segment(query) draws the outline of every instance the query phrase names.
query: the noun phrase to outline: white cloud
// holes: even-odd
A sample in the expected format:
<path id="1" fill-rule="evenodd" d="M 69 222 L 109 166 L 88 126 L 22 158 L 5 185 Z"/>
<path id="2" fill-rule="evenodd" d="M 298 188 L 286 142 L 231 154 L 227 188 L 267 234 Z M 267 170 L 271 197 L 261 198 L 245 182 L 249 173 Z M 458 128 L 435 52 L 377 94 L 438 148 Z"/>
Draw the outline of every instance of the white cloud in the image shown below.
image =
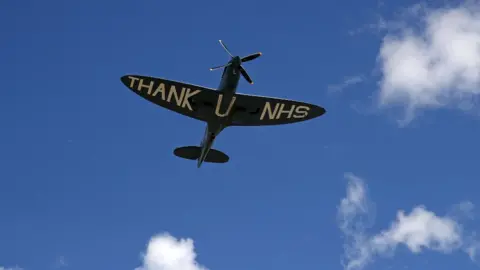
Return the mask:
<path id="1" fill-rule="evenodd" d="M 174 237 L 168 234 L 160 234 L 151 238 L 148 244 L 146 253 L 143 256 L 143 265 L 135 270 L 209 270 L 196 262 L 196 253 L 194 249 L 194 244 L 192 239 L 180 239 L 178 240 Z"/>
<path id="2" fill-rule="evenodd" d="M 423 248 L 436 250 L 444 252 L 450 252 L 458 248 L 462 245 L 461 228 L 457 222 L 448 217 L 439 217 L 434 213 L 429 211 L 423 206 L 418 206 L 412 210 L 410 214 L 406 215 L 404 211 L 398 211 L 397 220 L 393 223 L 389 229 L 375 236 L 371 239 L 374 246 L 381 251 L 388 249 L 394 249 L 397 245 L 402 244 L 406 245 L 412 252 L 417 253 L 421 252 Z"/>
<path id="3" fill-rule="evenodd" d="M 422 5 L 415 5 L 404 15 L 400 21 L 383 21 L 379 28 L 393 30 L 383 38 L 378 57 L 379 67 L 381 74 L 379 102 L 381 106 L 400 104 L 406 107 L 405 124 L 412 120 L 417 110 L 427 108 L 456 107 L 465 111 L 475 108 L 475 100 L 480 92 L 480 6 L 477 0 L 463 5 L 450 8 L 429 9 Z"/>
<path id="4" fill-rule="evenodd" d="M 393 255 L 398 245 L 404 245 L 413 253 L 420 253 L 424 249 L 445 253 L 449 253 L 458 250 L 464 250 L 473 261 L 479 246 L 473 240 L 466 237 L 461 226 L 456 219 L 448 215 L 441 217 L 421 206 L 416 206 L 408 215 L 401 209 L 397 214 L 397 219 L 392 222 L 389 228 L 371 236 L 367 231 L 373 221 L 371 213 L 373 206 L 367 195 L 367 188 L 362 179 L 352 174 L 344 175 L 348 181 L 347 194 L 338 207 L 339 226 L 345 236 L 345 253 L 344 268 L 348 270 L 358 270 L 363 268 L 374 260 L 375 256 Z M 470 203 L 463 203 L 457 206 L 457 211 L 470 211 L 474 205 Z M 367 222 L 361 220 L 367 217 Z"/>

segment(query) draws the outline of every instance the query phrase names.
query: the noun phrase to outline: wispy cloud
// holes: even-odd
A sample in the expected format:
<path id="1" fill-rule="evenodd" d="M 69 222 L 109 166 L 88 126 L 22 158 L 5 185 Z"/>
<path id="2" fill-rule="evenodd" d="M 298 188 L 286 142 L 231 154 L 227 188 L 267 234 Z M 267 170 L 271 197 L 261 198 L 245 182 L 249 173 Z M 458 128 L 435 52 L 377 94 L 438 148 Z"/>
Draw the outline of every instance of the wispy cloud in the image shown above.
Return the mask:
<path id="1" fill-rule="evenodd" d="M 55 268 L 60 268 L 68 266 L 68 264 L 66 258 L 63 256 L 59 256 L 55 261 L 54 265 L 52 266 Z"/>
<path id="2" fill-rule="evenodd" d="M 151 238 L 148 244 L 146 252 L 142 255 L 143 265 L 134 270 L 209 270 L 196 262 L 196 253 L 194 249 L 194 243 L 192 239 L 177 239 L 169 234 L 166 233 L 157 235 Z"/>
<path id="3" fill-rule="evenodd" d="M 377 14 L 375 17 L 375 21 L 374 22 L 365 24 L 358 28 L 348 31 L 349 35 L 354 36 L 365 32 L 374 33 L 380 33 L 383 31 L 387 30 L 389 27 L 389 22 L 391 25 L 391 22 L 386 21 L 381 15 Z"/>
<path id="4" fill-rule="evenodd" d="M 343 265 L 346 270 L 361 270 L 368 264 L 373 262 L 376 256 L 393 255 L 398 245 L 404 245 L 413 253 L 420 253 L 425 249 L 445 253 L 461 250 L 465 252 L 474 260 L 479 246 L 465 234 L 461 225 L 452 215 L 439 216 L 422 205 L 417 206 L 409 213 L 403 210 L 398 211 L 396 220 L 391 223 L 390 227 L 376 234 L 371 234 L 367 231 L 373 223 L 374 205 L 368 198 L 366 185 L 361 178 L 349 173 L 344 176 L 348 181 L 346 197 L 342 199 L 338 208 L 338 218 L 339 226 L 345 237 L 345 251 Z M 473 204 L 466 202 L 457 206 L 455 213 L 469 215 Z"/>
<path id="5" fill-rule="evenodd" d="M 348 87 L 361 83 L 365 80 L 365 77 L 362 75 L 354 75 L 356 76 L 345 77 L 342 83 L 338 84 L 332 84 L 328 86 L 328 90 L 331 91 L 336 92 L 341 91 Z"/>
<path id="6" fill-rule="evenodd" d="M 20 266 L 10 267 L 4 267 L 0 266 L 0 270 L 23 270 L 23 268 L 19 267 Z"/>

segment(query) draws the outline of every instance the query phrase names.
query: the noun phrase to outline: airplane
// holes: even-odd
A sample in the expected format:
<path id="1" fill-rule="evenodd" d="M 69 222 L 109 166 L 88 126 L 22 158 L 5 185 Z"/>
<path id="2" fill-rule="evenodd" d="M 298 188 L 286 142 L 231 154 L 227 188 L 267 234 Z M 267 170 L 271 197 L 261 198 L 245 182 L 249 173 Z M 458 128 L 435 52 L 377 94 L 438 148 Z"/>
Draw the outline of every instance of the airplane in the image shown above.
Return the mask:
<path id="1" fill-rule="evenodd" d="M 212 148 L 214 141 L 225 128 L 232 126 L 263 126 L 289 124 L 312 119 L 321 116 L 326 113 L 325 109 L 319 106 L 303 102 L 279 98 L 242 94 L 236 92 L 241 75 L 248 83 L 253 84 L 252 80 L 242 64 L 254 60 L 263 54 L 259 52 L 242 57 L 232 55 L 222 40 L 219 40 L 220 44 L 229 55 L 230 59 L 227 64 L 211 68 L 210 70 L 224 69 L 218 89 L 210 88 L 183 82 L 141 75 L 126 75 L 121 77 L 122 83 L 128 88 L 145 99 L 164 108 L 191 118 L 203 121 L 206 125 L 203 138 L 199 146 L 187 146 L 174 149 L 174 155 L 181 158 L 192 160 L 197 160 L 197 169 L 201 166 L 203 162 L 212 163 L 225 163 L 229 161 L 229 156 L 222 152 Z"/>

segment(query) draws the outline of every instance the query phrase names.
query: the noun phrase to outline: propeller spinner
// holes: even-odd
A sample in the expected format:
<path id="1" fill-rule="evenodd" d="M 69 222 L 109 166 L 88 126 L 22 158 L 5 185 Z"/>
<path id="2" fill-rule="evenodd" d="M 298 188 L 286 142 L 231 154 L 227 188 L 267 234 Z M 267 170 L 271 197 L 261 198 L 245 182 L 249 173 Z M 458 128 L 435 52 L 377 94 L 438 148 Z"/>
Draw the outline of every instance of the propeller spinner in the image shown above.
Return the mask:
<path id="1" fill-rule="evenodd" d="M 256 52 L 258 53 L 251 54 L 240 59 L 240 62 L 243 63 L 251 61 L 257 58 L 263 54 L 260 52 Z M 241 64 L 239 67 L 241 73 L 245 80 L 249 82 L 251 84 L 253 84 L 253 82 L 245 69 Z M 235 58 L 230 52 L 226 46 L 222 41 L 223 40 L 219 40 L 219 41 L 221 45 L 224 49 L 230 56 L 232 59 Z M 232 62 L 228 62 L 230 63 L 224 65 L 211 68 L 209 69 L 211 70 L 215 70 L 217 69 L 224 68 L 232 64 Z"/>

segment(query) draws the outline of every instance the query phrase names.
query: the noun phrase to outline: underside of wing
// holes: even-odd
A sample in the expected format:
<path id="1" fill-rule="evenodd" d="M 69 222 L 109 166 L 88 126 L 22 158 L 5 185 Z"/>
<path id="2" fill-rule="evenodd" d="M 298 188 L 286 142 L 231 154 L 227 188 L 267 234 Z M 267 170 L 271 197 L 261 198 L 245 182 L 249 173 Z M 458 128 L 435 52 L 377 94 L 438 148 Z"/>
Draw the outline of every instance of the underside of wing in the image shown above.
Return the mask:
<path id="1" fill-rule="evenodd" d="M 309 120 L 323 115 L 326 111 L 325 109 L 319 106 L 303 102 L 285 99 L 242 94 L 236 94 L 235 111 L 230 126 L 255 126 L 276 125 L 289 124 Z"/>
<path id="2" fill-rule="evenodd" d="M 187 83 L 159 78 L 137 75 L 126 75 L 120 78 L 124 85 L 137 94 L 149 101 L 157 105 L 186 116 L 203 121 L 207 121 L 212 114 L 214 103 L 217 99 L 219 93 L 214 89 Z"/>
<path id="3" fill-rule="evenodd" d="M 211 120 L 215 120 L 219 117 L 228 117 L 230 122 L 228 126 L 254 126 L 277 125 L 299 122 L 311 119 L 325 114 L 325 109 L 319 106 L 298 101 L 269 97 L 241 94 L 233 94 L 234 99 L 230 102 L 222 102 L 223 98 L 223 93 L 210 88 L 182 82 L 146 76 L 136 75 L 126 75 L 120 78 L 124 85 L 136 94 L 157 105 L 186 116 L 203 121 L 207 122 Z M 232 106 L 232 113 L 227 107 Z"/>

